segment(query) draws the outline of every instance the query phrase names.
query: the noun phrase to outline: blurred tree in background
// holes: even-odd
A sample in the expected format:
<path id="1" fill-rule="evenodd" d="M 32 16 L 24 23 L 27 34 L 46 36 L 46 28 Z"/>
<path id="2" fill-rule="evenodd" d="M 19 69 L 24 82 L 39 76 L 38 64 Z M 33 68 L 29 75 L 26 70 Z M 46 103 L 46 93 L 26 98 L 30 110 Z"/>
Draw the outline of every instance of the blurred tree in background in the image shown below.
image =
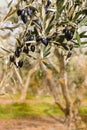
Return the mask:
<path id="1" fill-rule="evenodd" d="M 13 0 L 10 1 L 6 10 L 1 10 L 0 25 L 0 54 L 1 60 L 0 64 L 1 72 L 0 70 L 1 75 L 1 79 L 0 86 L 1 94 L 9 93 L 9 95 L 13 94 L 20 93 L 20 99 L 22 100 L 26 99 L 28 91 L 35 93 L 39 93 L 45 91 L 49 90 L 51 94 L 54 98 L 55 102 L 64 113 L 65 114 L 66 122 L 71 130 L 75 126 L 77 130 L 79 124 L 81 124 L 81 119 L 78 114 L 78 108 L 81 103 L 82 97 L 86 91 L 87 86 L 85 77 L 87 68 L 86 67 L 86 56 L 87 32 L 86 34 L 87 26 L 87 0 L 61 0 L 63 1 L 57 0 L 47 0 L 49 1 L 41 0 L 19 0 L 13 4 Z M 85 54 L 84 59 L 82 58 Z M 84 91 L 82 94 L 82 89 Z"/>

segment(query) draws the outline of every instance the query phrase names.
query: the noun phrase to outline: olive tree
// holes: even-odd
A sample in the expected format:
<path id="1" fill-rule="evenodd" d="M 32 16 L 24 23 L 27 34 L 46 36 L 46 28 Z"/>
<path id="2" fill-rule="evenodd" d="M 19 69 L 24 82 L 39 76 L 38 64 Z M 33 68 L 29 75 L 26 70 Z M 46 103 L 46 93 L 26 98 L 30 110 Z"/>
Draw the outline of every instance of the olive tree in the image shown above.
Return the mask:
<path id="1" fill-rule="evenodd" d="M 69 60 L 73 54 L 73 50 L 82 46 L 85 47 L 87 41 L 83 41 L 82 38 L 86 38 L 87 37 L 86 32 L 86 30 L 80 33 L 79 33 L 78 29 L 82 27 L 87 25 L 87 1 L 85 0 L 61 0 L 63 1 L 57 0 L 47 0 L 49 1 L 41 0 L 18 0 L 18 1 L 13 7 L 12 4 L 12 0 L 8 5 L 9 11 L 1 21 L 0 26 L 0 30 L 4 30 L 2 31 L 9 30 L 14 31 L 15 28 L 20 28 L 20 29 L 19 33 L 15 36 L 16 42 L 13 49 L 11 48 L 2 48 L 6 53 L 7 54 L 8 53 L 10 65 L 15 67 L 15 70 L 18 77 L 20 81 L 23 86 L 22 91 L 22 95 L 21 99 L 24 99 L 26 96 L 26 94 L 30 80 L 31 75 L 37 70 L 44 70 L 46 75 L 46 81 L 51 92 L 55 100 L 55 102 L 63 112 L 66 118 L 66 121 L 70 129 L 74 128 L 73 127 L 77 129 L 79 120 L 81 121 L 81 120 L 78 116 L 78 107 L 80 104 L 80 100 L 75 99 L 77 100 L 72 101 L 68 85 L 67 73 L 66 68 L 69 61 Z M 32 66 L 29 71 L 27 81 L 26 79 L 26 84 L 22 83 L 18 71 L 21 67 L 21 70 L 26 60 L 28 60 L 31 65 L 32 63 Z M 59 101 L 57 90 L 56 92 L 54 88 L 55 84 L 52 79 L 53 79 L 52 69 L 54 68 L 59 75 L 58 80 L 58 86 L 60 86 L 64 100 L 64 104 Z M 6 25 L 7 26 L 1 26 L 4 25 L 6 21 L 10 21 L 14 25 L 10 26 Z M 58 62 L 59 66 L 58 67 L 55 61 L 55 57 Z"/>

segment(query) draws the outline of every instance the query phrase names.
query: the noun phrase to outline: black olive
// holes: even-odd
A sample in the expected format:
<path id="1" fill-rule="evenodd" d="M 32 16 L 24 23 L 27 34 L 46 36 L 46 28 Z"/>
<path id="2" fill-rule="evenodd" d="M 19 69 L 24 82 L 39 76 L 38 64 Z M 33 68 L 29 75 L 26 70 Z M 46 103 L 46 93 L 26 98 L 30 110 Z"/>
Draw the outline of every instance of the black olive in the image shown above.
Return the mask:
<path id="1" fill-rule="evenodd" d="M 30 46 L 32 44 L 30 43 L 26 43 L 26 46 Z"/>
<path id="2" fill-rule="evenodd" d="M 28 46 L 24 46 L 23 51 L 24 53 L 28 54 L 29 53 L 29 49 Z"/>
<path id="3" fill-rule="evenodd" d="M 48 11 L 48 6 L 46 4 L 45 8 L 45 12 L 47 15 Z"/>
<path id="4" fill-rule="evenodd" d="M 35 50 L 35 45 L 31 45 L 31 48 L 30 48 L 33 53 Z"/>
<path id="5" fill-rule="evenodd" d="M 42 38 L 41 40 L 44 45 L 47 46 L 48 44 L 48 42 L 46 38 Z"/>
<path id="6" fill-rule="evenodd" d="M 33 20 L 42 28 L 41 21 L 39 19 L 35 19 L 37 20 Z"/>
<path id="7" fill-rule="evenodd" d="M 72 39 L 74 34 L 74 32 L 70 29 L 65 32 L 65 36 L 67 40 L 68 41 Z"/>
<path id="8" fill-rule="evenodd" d="M 20 56 L 20 54 L 16 49 L 15 54 L 15 56 L 18 57 Z"/>
<path id="9" fill-rule="evenodd" d="M 25 16 L 26 11 L 24 9 L 23 9 L 21 13 L 21 17 L 22 15 Z"/>
<path id="10" fill-rule="evenodd" d="M 46 39 L 49 41 L 52 39 L 51 35 L 50 37 L 49 35 Z"/>
<path id="11" fill-rule="evenodd" d="M 15 61 L 15 59 L 14 55 L 11 55 L 10 57 L 10 61 L 13 62 Z"/>
<path id="12" fill-rule="evenodd" d="M 27 15 L 31 16 L 34 12 L 36 10 L 33 10 L 29 8 L 27 10 Z"/>
<path id="13" fill-rule="evenodd" d="M 26 41 L 33 41 L 34 39 L 34 35 L 30 34 L 32 35 L 28 35 L 30 36 L 26 38 Z"/>
<path id="14" fill-rule="evenodd" d="M 22 51 L 20 46 L 19 46 L 15 49 L 20 53 Z"/>
<path id="15" fill-rule="evenodd" d="M 27 21 L 27 16 L 23 15 L 21 15 L 21 18 L 24 24 L 25 23 L 26 25 Z"/>
<path id="16" fill-rule="evenodd" d="M 67 55 L 66 60 L 71 57 L 72 53 L 70 50 Z"/>
<path id="17" fill-rule="evenodd" d="M 41 36 L 37 36 L 36 38 L 36 42 L 40 42 L 42 39 L 42 37 Z"/>
<path id="18" fill-rule="evenodd" d="M 20 9 L 17 10 L 17 15 L 20 16 L 22 12 L 22 10 Z"/>
<path id="19" fill-rule="evenodd" d="M 51 0 L 48 0 L 47 2 L 47 6 L 49 6 L 51 4 Z"/>
<path id="20" fill-rule="evenodd" d="M 18 65 L 20 68 L 23 66 L 23 61 L 21 60 L 19 60 Z"/>

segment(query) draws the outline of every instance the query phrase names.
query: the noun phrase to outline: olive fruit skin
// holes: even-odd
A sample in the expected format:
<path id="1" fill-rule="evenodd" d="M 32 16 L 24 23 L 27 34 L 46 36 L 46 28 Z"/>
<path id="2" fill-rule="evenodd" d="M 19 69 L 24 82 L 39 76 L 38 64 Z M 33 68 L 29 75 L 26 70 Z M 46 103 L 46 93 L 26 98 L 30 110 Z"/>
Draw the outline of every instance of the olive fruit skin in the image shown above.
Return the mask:
<path id="1" fill-rule="evenodd" d="M 29 49 L 28 46 L 24 46 L 23 51 L 24 53 L 28 54 L 29 53 Z"/>
<path id="2" fill-rule="evenodd" d="M 27 10 L 27 15 L 31 16 L 34 12 L 34 11 L 29 8 Z"/>
<path id="3" fill-rule="evenodd" d="M 37 36 L 36 38 L 36 42 L 40 42 L 42 39 L 42 37 L 41 36 Z"/>
<path id="4" fill-rule="evenodd" d="M 74 32 L 72 29 L 69 29 L 65 28 L 64 30 L 63 28 L 63 32 L 65 35 L 66 40 L 67 38 L 67 41 L 71 40 L 73 38 Z"/>
<path id="5" fill-rule="evenodd" d="M 14 55 L 11 55 L 10 57 L 10 61 L 13 62 L 15 61 L 15 59 Z"/>
<path id="6" fill-rule="evenodd" d="M 35 19 L 37 20 L 33 20 L 41 27 L 39 28 L 42 28 L 41 21 L 39 19 Z"/>
<path id="7" fill-rule="evenodd" d="M 16 49 L 15 54 L 15 55 L 17 58 L 21 55 L 20 54 Z"/>
<path id="8" fill-rule="evenodd" d="M 27 16 L 23 15 L 21 15 L 21 18 L 24 24 L 25 23 L 26 25 L 27 21 Z"/>
<path id="9" fill-rule="evenodd" d="M 26 11 L 23 9 L 21 13 L 21 16 L 25 16 Z"/>
<path id="10" fill-rule="evenodd" d="M 31 46 L 30 48 L 33 53 L 35 50 L 35 45 L 31 45 Z"/>
<path id="11" fill-rule="evenodd" d="M 27 10 L 27 15 L 30 16 L 36 11 L 29 8 Z"/>
<path id="12" fill-rule="evenodd" d="M 16 49 L 19 54 L 22 50 L 20 46 L 18 46 L 17 49 Z"/>
<path id="13" fill-rule="evenodd" d="M 52 38 L 53 37 L 49 36 L 46 38 L 48 42 L 49 41 L 52 39 Z"/>
<path id="14" fill-rule="evenodd" d="M 23 66 L 23 62 L 24 61 L 20 60 L 18 62 L 18 67 L 22 68 L 21 67 Z"/>
<path id="15" fill-rule="evenodd" d="M 49 6 L 51 4 L 51 0 L 48 0 L 47 2 L 47 6 Z"/>
<path id="16" fill-rule="evenodd" d="M 32 35 L 28 35 L 30 36 L 25 40 L 29 41 L 33 41 L 34 39 L 34 35 L 30 34 Z"/>
<path id="17" fill-rule="evenodd" d="M 47 46 L 48 44 L 48 42 L 46 38 L 42 38 L 41 40 L 44 45 Z"/>
<path id="18" fill-rule="evenodd" d="M 17 15 L 20 16 L 22 12 L 22 10 L 20 9 L 17 10 Z"/>
<path id="19" fill-rule="evenodd" d="M 49 13 L 48 12 L 48 6 L 46 4 L 45 9 L 45 14 Z"/>
<path id="20" fill-rule="evenodd" d="M 74 34 L 72 31 L 73 30 L 68 30 L 65 32 L 65 36 L 67 40 L 68 41 L 72 39 Z"/>
<path id="21" fill-rule="evenodd" d="M 72 53 L 70 50 L 67 55 L 66 60 L 71 57 Z"/>

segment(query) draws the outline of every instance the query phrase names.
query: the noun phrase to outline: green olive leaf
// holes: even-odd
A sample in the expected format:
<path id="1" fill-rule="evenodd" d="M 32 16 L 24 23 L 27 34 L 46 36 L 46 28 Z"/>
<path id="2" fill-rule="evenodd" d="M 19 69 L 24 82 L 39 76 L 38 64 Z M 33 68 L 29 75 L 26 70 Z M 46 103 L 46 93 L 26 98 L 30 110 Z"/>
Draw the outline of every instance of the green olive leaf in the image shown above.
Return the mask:
<path id="1" fill-rule="evenodd" d="M 79 45 L 80 46 L 81 46 L 81 42 L 80 37 L 78 31 L 76 31 L 76 38 Z"/>

